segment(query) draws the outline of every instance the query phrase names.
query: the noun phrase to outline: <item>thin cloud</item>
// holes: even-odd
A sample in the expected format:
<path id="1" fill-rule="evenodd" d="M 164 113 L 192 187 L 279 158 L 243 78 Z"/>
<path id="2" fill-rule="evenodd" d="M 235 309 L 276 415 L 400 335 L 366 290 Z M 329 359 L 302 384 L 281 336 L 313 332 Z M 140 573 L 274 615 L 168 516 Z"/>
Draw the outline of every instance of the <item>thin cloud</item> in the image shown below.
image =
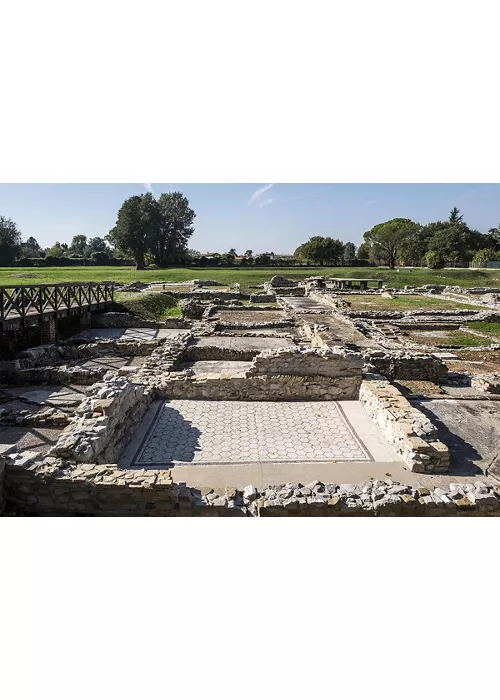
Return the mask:
<path id="1" fill-rule="evenodd" d="M 273 187 L 275 183 L 271 183 L 255 191 L 248 202 L 248 205 L 251 205 L 255 203 L 261 206 L 265 206 L 273 201 L 273 199 L 269 199 L 263 200 L 267 203 L 262 205 L 262 195 Z"/>
<path id="2" fill-rule="evenodd" d="M 265 200 L 259 202 L 259 207 L 264 207 L 270 205 L 274 200 L 273 198 L 269 198 Z"/>
<path id="3" fill-rule="evenodd" d="M 289 198 L 289 200 L 293 200 L 300 199 L 311 196 L 320 192 L 321 192 L 326 189 L 333 186 L 334 185 L 325 185 L 325 186 L 311 190 L 302 194 L 292 197 Z"/>

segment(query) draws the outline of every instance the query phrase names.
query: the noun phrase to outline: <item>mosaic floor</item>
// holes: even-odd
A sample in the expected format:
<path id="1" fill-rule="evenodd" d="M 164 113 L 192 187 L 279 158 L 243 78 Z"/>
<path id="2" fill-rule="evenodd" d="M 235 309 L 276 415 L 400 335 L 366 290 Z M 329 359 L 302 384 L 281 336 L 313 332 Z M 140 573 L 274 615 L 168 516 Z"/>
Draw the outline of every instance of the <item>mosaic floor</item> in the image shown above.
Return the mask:
<path id="1" fill-rule="evenodd" d="M 132 465 L 139 467 L 161 466 L 171 463 L 211 464 L 265 462 L 370 461 L 372 457 L 356 434 L 338 402 L 261 402 L 172 400 L 161 404 L 146 429 L 130 460 Z"/>

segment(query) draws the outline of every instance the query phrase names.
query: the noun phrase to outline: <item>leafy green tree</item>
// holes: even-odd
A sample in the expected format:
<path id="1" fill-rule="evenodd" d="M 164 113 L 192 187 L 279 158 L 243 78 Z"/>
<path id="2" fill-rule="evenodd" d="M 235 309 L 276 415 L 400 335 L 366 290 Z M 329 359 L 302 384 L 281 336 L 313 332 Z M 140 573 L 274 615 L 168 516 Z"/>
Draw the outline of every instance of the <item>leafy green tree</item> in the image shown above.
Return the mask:
<path id="1" fill-rule="evenodd" d="M 457 263 L 465 260 L 467 256 L 469 235 L 464 226 L 460 224 L 456 224 L 449 222 L 443 222 L 442 226 L 438 228 L 429 240 L 428 247 L 428 251 L 439 255 L 443 260 Z"/>
<path id="2" fill-rule="evenodd" d="M 308 241 L 297 248 L 294 253 L 294 257 L 302 260 L 322 265 L 327 264 L 338 264 L 342 259 L 344 248 L 343 243 L 339 240 L 328 237 L 314 236 Z"/>
<path id="3" fill-rule="evenodd" d="M 9 218 L 0 215 L 0 258 L 2 266 L 8 266 L 13 264 L 18 257 L 21 249 L 21 233 L 14 222 Z"/>
<path id="4" fill-rule="evenodd" d="M 20 253 L 19 252 L 20 258 L 42 258 L 45 254 L 43 250 L 35 238 L 31 236 L 26 241 L 22 243 Z"/>
<path id="5" fill-rule="evenodd" d="M 245 258 L 250 259 L 248 258 L 253 258 L 253 251 L 250 249 L 249 249 L 245 251 L 244 256 Z"/>
<path id="6" fill-rule="evenodd" d="M 356 257 L 359 260 L 368 261 L 370 257 L 370 244 L 366 242 L 362 242 L 364 243 L 361 243 L 357 250 Z"/>
<path id="7" fill-rule="evenodd" d="M 91 254 L 95 252 L 102 252 L 109 253 L 109 247 L 105 239 L 101 237 L 93 237 L 88 240 L 86 248 L 86 254 Z"/>
<path id="8" fill-rule="evenodd" d="M 230 266 L 234 265 L 235 261 L 236 253 L 235 255 L 235 250 L 234 248 L 229 251 L 228 252 L 223 254 L 220 261 L 222 265 L 225 265 Z"/>
<path id="9" fill-rule="evenodd" d="M 254 264 L 257 266 L 266 266 L 270 265 L 271 261 L 271 255 L 268 253 L 262 253 L 257 255 L 254 259 Z"/>
<path id="10" fill-rule="evenodd" d="M 155 235 L 158 229 L 159 214 L 157 204 L 150 192 L 142 195 L 135 195 L 124 201 L 118 213 L 116 225 L 109 233 L 109 239 L 122 251 L 133 256 L 138 270 L 144 269 L 146 255 L 155 242 Z"/>
<path id="11" fill-rule="evenodd" d="M 445 262 L 443 257 L 438 252 L 432 251 L 428 251 L 425 255 L 425 259 L 427 266 L 431 269 L 438 269 L 443 267 Z"/>
<path id="12" fill-rule="evenodd" d="M 350 264 L 355 259 L 356 255 L 356 246 L 351 242 L 346 242 L 343 248 L 343 263 Z"/>
<path id="13" fill-rule="evenodd" d="M 186 254 L 188 241 L 194 231 L 193 221 L 196 215 L 194 210 L 190 208 L 188 199 L 179 192 L 161 194 L 158 200 L 160 218 L 158 227 L 153 236 L 152 250 L 156 263 L 160 266 L 166 266 L 180 261 Z"/>
<path id="14" fill-rule="evenodd" d="M 366 242 L 372 244 L 372 253 L 393 270 L 400 257 L 405 246 L 409 243 L 410 239 L 414 238 L 421 229 L 421 225 L 409 219 L 397 218 L 377 225 L 363 235 Z"/>
<path id="15" fill-rule="evenodd" d="M 479 266 L 484 265 L 488 262 L 498 260 L 500 259 L 500 252 L 492 249 L 482 249 L 477 251 L 472 260 L 472 263 Z"/>
<path id="16" fill-rule="evenodd" d="M 57 241 L 53 246 L 45 250 L 46 257 L 50 256 L 51 257 L 69 257 L 69 249 L 68 244 Z"/>
<path id="17" fill-rule="evenodd" d="M 486 247 L 496 250 L 500 250 L 500 222 L 497 227 L 493 227 L 489 229 L 485 237 L 487 242 Z"/>
<path id="18" fill-rule="evenodd" d="M 73 237 L 70 247 L 70 254 L 80 257 L 84 257 L 86 252 L 87 244 L 87 237 L 82 234 L 78 234 Z"/>

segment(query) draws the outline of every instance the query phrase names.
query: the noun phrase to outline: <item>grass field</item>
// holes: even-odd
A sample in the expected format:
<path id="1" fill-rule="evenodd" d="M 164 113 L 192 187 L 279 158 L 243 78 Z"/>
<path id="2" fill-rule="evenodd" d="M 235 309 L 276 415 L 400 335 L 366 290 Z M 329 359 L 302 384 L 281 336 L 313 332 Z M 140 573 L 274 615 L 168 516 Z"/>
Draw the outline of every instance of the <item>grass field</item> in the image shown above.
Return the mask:
<path id="1" fill-rule="evenodd" d="M 429 309 L 453 310 L 458 309 L 471 309 L 478 310 L 477 306 L 451 301 L 446 299 L 442 299 L 438 296 L 415 296 L 405 295 L 393 298 L 387 298 L 377 295 L 352 295 L 354 296 L 343 297 L 351 306 L 352 310 L 396 311 L 424 310 Z"/>
<path id="2" fill-rule="evenodd" d="M 149 282 L 180 282 L 197 278 L 213 279 L 227 284 L 239 282 L 244 293 L 248 293 L 248 285 L 262 284 L 277 273 L 293 279 L 300 279 L 314 275 L 320 275 L 340 277 L 361 277 L 382 280 L 391 287 L 401 288 L 406 285 L 441 284 L 459 285 L 464 287 L 483 286 L 500 286 L 500 270 L 472 269 L 452 269 L 434 270 L 414 268 L 412 272 L 404 268 L 392 271 L 387 268 L 326 267 L 322 268 L 267 268 L 263 269 L 243 268 L 176 268 L 138 271 L 134 268 L 104 266 L 98 267 L 12 268 L 0 268 L 0 285 L 33 285 L 46 283 L 114 281 L 120 283 L 136 281 Z M 18 277 L 18 275 L 30 275 L 30 277 Z"/>

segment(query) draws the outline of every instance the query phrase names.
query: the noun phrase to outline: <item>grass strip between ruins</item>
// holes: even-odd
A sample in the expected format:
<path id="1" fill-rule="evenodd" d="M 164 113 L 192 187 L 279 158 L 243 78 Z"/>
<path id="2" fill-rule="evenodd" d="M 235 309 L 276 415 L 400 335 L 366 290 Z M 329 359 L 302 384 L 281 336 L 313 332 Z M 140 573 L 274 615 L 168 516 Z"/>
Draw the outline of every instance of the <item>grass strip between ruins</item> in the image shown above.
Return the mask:
<path id="1" fill-rule="evenodd" d="M 379 295 L 349 295 L 341 297 L 350 304 L 352 310 L 359 311 L 404 311 L 434 309 L 445 310 L 468 309 L 477 310 L 479 306 L 447 300 L 440 297 L 424 296 L 413 296 L 407 295 L 390 298 L 386 298 Z"/>
<path id="2" fill-rule="evenodd" d="M 115 293 L 115 306 L 118 311 L 126 311 L 139 317 L 148 320 L 162 320 L 171 317 L 181 317 L 181 310 L 177 299 L 168 293 L 120 292 Z"/>

